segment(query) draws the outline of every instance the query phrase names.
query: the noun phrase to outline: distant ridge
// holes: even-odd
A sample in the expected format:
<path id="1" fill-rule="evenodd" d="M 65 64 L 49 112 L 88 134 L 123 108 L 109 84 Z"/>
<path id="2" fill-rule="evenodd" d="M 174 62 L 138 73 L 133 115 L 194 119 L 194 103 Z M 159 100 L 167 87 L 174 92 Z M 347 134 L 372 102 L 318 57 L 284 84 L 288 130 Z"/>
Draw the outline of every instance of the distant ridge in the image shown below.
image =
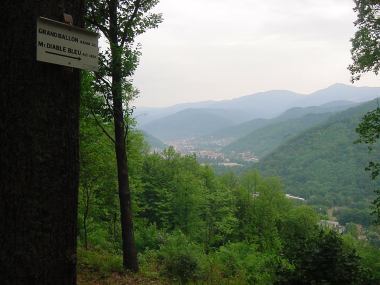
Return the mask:
<path id="1" fill-rule="evenodd" d="M 229 145 L 223 148 L 222 151 L 226 153 L 235 152 L 237 153 L 248 152 L 254 153 L 256 157 L 260 159 L 274 150 L 282 144 L 304 131 L 312 127 L 327 121 L 327 120 L 333 113 L 310 113 L 298 118 L 293 118 L 283 121 L 278 121 L 276 122 L 255 130 L 251 133 L 241 138 Z"/>
<path id="2" fill-rule="evenodd" d="M 308 95 L 304 95 L 285 90 L 277 90 L 257 93 L 230 100 L 216 101 L 209 101 L 181 104 L 165 108 L 137 108 L 135 114 L 139 128 L 152 134 L 163 141 L 167 140 L 207 135 L 227 127 L 255 119 L 271 119 L 292 108 L 301 107 L 319 106 L 325 104 L 333 104 L 342 101 L 350 101 L 358 103 L 370 100 L 380 96 L 380 87 L 357 87 L 341 84 L 335 84 L 324 89 L 319 90 Z"/>
<path id="3" fill-rule="evenodd" d="M 209 135 L 214 138 L 218 138 L 220 139 L 225 138 L 231 141 L 241 138 L 248 135 L 252 132 L 256 130 L 267 126 L 271 124 L 279 123 L 291 119 L 296 119 L 309 114 L 331 113 L 345 110 L 358 104 L 354 102 L 348 101 L 335 101 L 333 102 L 327 103 L 320 106 L 300 107 L 295 107 L 287 110 L 278 116 L 272 119 L 256 119 L 252 120 L 230 127 L 219 130 Z"/>

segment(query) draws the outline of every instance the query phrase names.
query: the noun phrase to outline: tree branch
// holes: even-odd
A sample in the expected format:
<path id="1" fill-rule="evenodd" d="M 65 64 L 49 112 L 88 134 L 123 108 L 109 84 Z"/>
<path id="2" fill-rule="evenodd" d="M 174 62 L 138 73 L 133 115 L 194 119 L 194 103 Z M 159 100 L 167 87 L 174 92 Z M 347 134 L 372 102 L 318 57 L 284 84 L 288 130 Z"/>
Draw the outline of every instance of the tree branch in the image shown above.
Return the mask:
<path id="1" fill-rule="evenodd" d="M 98 120 L 94 112 L 93 111 L 92 109 L 91 112 L 91 113 L 93 116 L 97 125 L 101 128 L 103 132 L 113 143 L 114 144 L 116 144 L 115 140 L 112 137 L 104 128 L 100 122 Z"/>
<path id="2" fill-rule="evenodd" d="M 92 25 L 99 29 L 104 35 L 108 40 L 109 38 L 109 30 L 103 25 L 99 23 L 96 19 L 95 15 L 93 11 L 91 11 L 91 19 L 90 17 L 86 17 L 85 20 Z"/>
<path id="3" fill-rule="evenodd" d="M 108 96 L 106 94 L 102 93 L 103 96 L 107 105 L 108 109 L 109 112 L 112 117 L 114 117 L 113 109 L 112 108 L 109 102 Z"/>
<path id="4" fill-rule="evenodd" d="M 123 46 L 127 40 L 128 29 L 131 25 L 133 21 L 136 17 L 139 9 L 141 6 L 141 0 L 135 0 L 134 3 L 134 10 L 131 16 L 128 20 L 124 26 L 124 29 L 121 36 L 121 46 Z"/>
<path id="5" fill-rule="evenodd" d="M 125 126 L 124 142 L 125 143 L 126 143 L 129 131 L 129 123 L 128 122 L 124 122 Z"/>
<path id="6" fill-rule="evenodd" d="M 108 81 L 102 76 L 97 74 L 96 77 L 96 79 L 101 81 L 110 89 L 112 89 L 111 83 Z"/>

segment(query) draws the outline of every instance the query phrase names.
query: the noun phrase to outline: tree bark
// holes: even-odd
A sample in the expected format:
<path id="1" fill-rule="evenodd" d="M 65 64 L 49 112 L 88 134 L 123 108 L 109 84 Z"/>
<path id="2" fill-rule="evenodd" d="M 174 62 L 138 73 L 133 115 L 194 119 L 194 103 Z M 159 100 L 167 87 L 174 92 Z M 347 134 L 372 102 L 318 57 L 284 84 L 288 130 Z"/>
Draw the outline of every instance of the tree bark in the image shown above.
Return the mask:
<path id="1" fill-rule="evenodd" d="M 76 284 L 76 250 L 79 161 L 79 111 L 80 77 L 79 70 L 70 70 L 61 66 L 36 61 L 36 22 L 38 17 L 42 16 L 59 21 L 63 21 L 63 12 L 71 14 L 74 19 L 74 25 L 83 26 L 83 0 L 2 0 L 1 5 L 1 22 L 5 23 L 2 32 L 0 51 L 0 193 L 0 284 L 32 284 Z"/>
<path id="2" fill-rule="evenodd" d="M 117 0 L 111 0 L 109 5 L 110 13 L 110 30 L 112 61 L 112 88 L 113 110 L 115 134 L 115 149 L 117 164 L 119 197 L 120 205 L 120 213 L 122 236 L 123 258 L 123 264 L 125 269 L 137 272 L 138 268 L 137 252 L 135 244 L 132 215 L 131 195 L 130 191 L 127 154 L 124 114 L 123 109 L 122 86 L 122 70 L 120 49 L 118 45 L 118 37 Z"/>
<path id="3" fill-rule="evenodd" d="M 88 249 L 88 227 L 87 222 L 89 214 L 90 200 L 90 192 L 89 187 L 88 185 L 84 185 L 84 189 L 85 193 L 84 192 L 85 198 L 85 203 L 84 207 L 85 207 L 83 215 L 83 220 L 84 238 L 84 246 L 87 251 Z M 83 168 L 83 165 L 82 166 Z"/>

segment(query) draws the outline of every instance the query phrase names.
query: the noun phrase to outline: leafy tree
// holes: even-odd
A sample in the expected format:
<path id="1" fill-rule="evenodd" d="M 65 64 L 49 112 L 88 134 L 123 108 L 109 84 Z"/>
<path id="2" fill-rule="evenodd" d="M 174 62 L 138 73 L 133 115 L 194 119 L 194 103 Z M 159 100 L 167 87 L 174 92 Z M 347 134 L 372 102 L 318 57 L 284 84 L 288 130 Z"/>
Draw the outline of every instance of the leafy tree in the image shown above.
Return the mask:
<path id="1" fill-rule="evenodd" d="M 354 0 L 355 4 L 354 12 L 357 12 L 357 19 L 354 23 L 357 29 L 355 34 L 351 41 L 352 43 L 352 47 L 351 51 L 353 63 L 349 66 L 352 76 L 352 81 L 359 80 L 362 73 L 373 71 L 377 75 L 380 68 L 380 16 L 380 4 L 379 0 Z"/>
<path id="2" fill-rule="evenodd" d="M 291 202 L 285 198 L 285 195 L 282 191 L 282 187 L 278 179 L 272 178 L 267 178 L 258 188 L 259 196 L 253 199 L 253 222 L 251 226 L 254 228 L 255 237 L 258 237 L 258 243 L 264 250 L 278 252 L 281 248 L 282 244 L 278 230 L 278 225 L 281 219 L 289 210 L 291 206 Z"/>
<path id="3" fill-rule="evenodd" d="M 280 235 L 283 242 L 284 243 L 283 250 L 285 254 L 293 263 L 304 249 L 307 242 L 315 237 L 318 231 L 317 223 L 319 219 L 316 213 L 312 208 L 305 206 L 302 206 L 293 208 L 281 218 L 278 226 Z"/>
<path id="4" fill-rule="evenodd" d="M 359 135 L 359 139 L 355 142 L 367 144 L 369 151 L 373 150 L 380 136 L 380 109 L 379 107 L 374 110 L 367 113 L 363 118 L 356 130 Z M 368 171 L 370 171 L 372 179 L 375 180 L 380 173 L 380 163 L 376 161 L 370 161 L 365 169 Z M 374 191 L 378 194 L 377 198 L 373 202 L 374 206 L 374 210 L 373 212 L 377 218 L 377 222 L 380 222 L 380 190 Z"/>
<path id="5" fill-rule="evenodd" d="M 80 227 L 80 238 L 83 240 L 85 249 L 88 249 L 89 243 L 89 235 L 93 236 L 97 235 L 96 240 L 99 242 L 104 233 L 111 232 L 114 241 L 117 241 L 116 235 L 117 227 L 111 224 L 116 223 L 118 216 L 117 212 L 118 208 L 116 196 L 117 194 L 115 160 L 112 149 L 112 144 L 102 133 L 92 116 L 86 112 L 86 105 L 83 99 L 81 109 L 80 134 L 80 184 L 78 220 Z M 109 225 L 110 231 L 104 227 Z M 105 240 L 110 240 L 106 234 Z M 102 244 L 106 243 L 103 240 Z"/>
<path id="6" fill-rule="evenodd" d="M 139 210 L 139 215 L 152 223 L 156 223 L 159 227 L 169 230 L 179 229 L 189 235 L 197 235 L 202 227 L 201 214 L 201 209 L 205 199 L 204 181 L 202 177 L 201 167 L 193 156 L 181 156 L 171 147 L 164 151 L 162 155 L 158 154 L 152 154 L 146 157 L 143 166 L 143 172 L 142 177 L 143 185 L 143 189 L 138 198 Z"/>
<path id="7" fill-rule="evenodd" d="M 351 51 L 353 63 L 349 66 L 352 76 L 352 80 L 353 82 L 360 79 L 361 75 L 366 72 L 373 72 L 377 75 L 380 69 L 380 0 L 354 0 L 355 4 L 354 12 L 357 12 L 357 19 L 354 24 L 358 29 L 352 40 L 352 47 Z M 371 151 L 372 145 L 376 143 L 380 135 L 380 109 L 378 106 L 376 109 L 368 113 L 363 117 L 362 121 L 358 127 L 357 131 L 360 137 L 359 142 L 368 144 Z M 370 171 L 373 180 L 379 175 L 380 169 L 380 163 L 371 161 L 366 169 Z M 374 201 L 375 209 L 374 213 L 376 214 L 378 221 L 380 218 L 380 191 L 377 190 L 378 197 Z"/>
<path id="8" fill-rule="evenodd" d="M 187 284 L 189 280 L 196 279 L 202 274 L 202 262 L 203 253 L 201 247 L 188 239 L 189 238 L 180 231 L 174 231 L 165 241 L 161 246 L 157 256 L 160 261 L 161 271 L 166 275 L 174 279 L 177 279 L 179 284 Z"/>
<path id="9" fill-rule="evenodd" d="M 368 277 L 361 264 L 360 258 L 354 249 L 346 245 L 340 235 L 333 231 L 321 231 L 313 237 L 307 240 L 303 247 L 302 251 L 298 251 L 297 255 L 291 261 L 295 266 L 295 270 L 289 274 L 284 274 L 282 279 L 278 284 L 343 284 L 368 284 Z"/>
<path id="10" fill-rule="evenodd" d="M 226 277 L 241 277 L 233 280 L 232 284 L 256 284 L 260 285 L 271 284 L 275 284 L 278 279 L 277 270 L 287 271 L 292 269 L 292 266 L 288 263 L 286 259 L 272 252 L 264 251 L 259 250 L 257 245 L 255 244 L 244 242 L 228 243 L 220 248 L 215 254 L 215 258 L 220 267 L 221 267 L 222 275 Z"/>
<path id="11" fill-rule="evenodd" d="M 238 221 L 234 214 L 235 214 L 235 198 L 231 188 L 227 187 L 222 183 L 219 180 L 215 175 L 210 167 L 204 167 L 202 170 L 202 177 L 204 182 L 205 200 L 201 209 L 202 213 L 201 215 L 204 222 L 203 231 L 203 243 L 204 241 L 206 251 L 217 248 L 220 246 L 233 239 L 233 237 L 237 230 L 237 225 Z"/>
<path id="12" fill-rule="evenodd" d="M 110 135 L 104 128 L 104 131 L 114 144 L 117 164 L 118 182 L 123 249 L 123 263 L 125 268 L 134 271 L 138 271 L 137 255 L 133 232 L 132 209 L 127 149 L 129 126 L 128 118 L 131 111 L 129 107 L 130 101 L 136 94 L 129 79 L 133 75 L 138 63 L 139 50 L 134 43 L 136 37 L 151 28 L 155 28 L 161 21 L 161 15 L 148 13 L 158 2 L 158 0 L 93 0 L 87 2 L 87 11 L 86 20 L 89 25 L 100 32 L 106 40 L 106 48 L 100 53 L 100 66 L 99 71 L 95 76 L 94 89 L 104 96 L 103 105 L 98 112 L 106 118 L 112 118 L 114 122 L 114 136 Z"/>

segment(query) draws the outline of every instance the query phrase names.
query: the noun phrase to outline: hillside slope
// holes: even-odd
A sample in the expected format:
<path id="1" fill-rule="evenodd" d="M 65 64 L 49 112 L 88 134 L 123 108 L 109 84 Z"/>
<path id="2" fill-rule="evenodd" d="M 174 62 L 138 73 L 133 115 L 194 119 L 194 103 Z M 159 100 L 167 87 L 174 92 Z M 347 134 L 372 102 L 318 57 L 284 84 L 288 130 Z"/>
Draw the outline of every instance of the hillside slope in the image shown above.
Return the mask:
<path id="1" fill-rule="evenodd" d="M 167 146 L 162 141 L 146 132 L 142 131 L 142 133 L 144 137 L 144 139 L 148 144 L 152 150 L 162 150 L 166 148 Z"/>
<path id="2" fill-rule="evenodd" d="M 232 111 L 228 112 L 226 111 L 202 109 L 187 109 L 157 120 L 143 126 L 140 128 L 165 142 L 175 139 L 182 139 L 205 135 L 209 132 L 215 131 L 224 127 L 236 124 L 239 116 Z"/>
<path id="3" fill-rule="evenodd" d="M 367 164 L 377 153 L 369 154 L 366 146 L 352 143 L 358 138 L 355 130 L 362 116 L 368 111 L 377 107 L 375 100 L 337 114 L 330 118 L 326 123 L 308 130 L 289 141 L 261 160 L 258 167 L 267 175 L 274 175 L 282 177 L 287 192 L 296 195 L 306 198 L 311 204 L 331 206 L 346 205 L 359 206 L 368 205 L 368 201 L 372 199 L 374 187 L 373 183 L 364 169 Z"/>
<path id="4" fill-rule="evenodd" d="M 350 101 L 334 101 L 320 106 L 300 107 L 295 107 L 287 110 L 277 117 L 270 119 L 256 119 L 252 120 L 236 125 L 219 130 L 209 135 L 211 137 L 219 139 L 227 139 L 233 141 L 244 137 L 248 135 L 258 129 L 263 128 L 270 125 L 283 122 L 290 119 L 295 119 L 300 118 L 306 115 L 310 114 L 331 113 L 345 110 L 358 104 Z"/>
<path id="5" fill-rule="evenodd" d="M 320 114 L 309 114 L 297 119 L 290 119 L 282 122 L 274 123 L 256 130 L 240 139 L 225 147 L 222 151 L 225 153 L 234 152 L 238 153 L 245 152 L 250 152 L 260 159 L 261 158 L 273 151 L 279 146 L 288 140 L 296 136 L 306 130 L 310 128 L 326 121 L 331 115 L 331 113 L 324 113 Z"/>

